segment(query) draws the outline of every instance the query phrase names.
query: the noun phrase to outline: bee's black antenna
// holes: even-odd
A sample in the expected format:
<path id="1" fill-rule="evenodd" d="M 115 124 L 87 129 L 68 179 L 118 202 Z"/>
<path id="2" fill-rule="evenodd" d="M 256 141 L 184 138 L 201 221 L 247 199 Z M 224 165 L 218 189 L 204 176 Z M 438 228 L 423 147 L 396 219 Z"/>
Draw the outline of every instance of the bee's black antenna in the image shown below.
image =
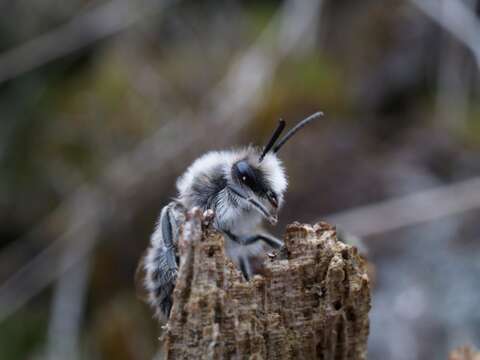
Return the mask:
<path id="1" fill-rule="evenodd" d="M 275 130 L 267 144 L 264 148 L 262 153 L 259 159 L 259 162 L 261 162 L 265 156 L 270 150 L 273 146 L 285 127 L 285 121 L 282 119 L 280 119 L 278 124 Z"/>
<path id="2" fill-rule="evenodd" d="M 300 122 L 293 128 L 288 131 L 273 149 L 272 152 L 277 153 L 284 144 L 296 133 L 303 127 L 312 121 L 323 116 L 323 112 L 316 112 Z"/>

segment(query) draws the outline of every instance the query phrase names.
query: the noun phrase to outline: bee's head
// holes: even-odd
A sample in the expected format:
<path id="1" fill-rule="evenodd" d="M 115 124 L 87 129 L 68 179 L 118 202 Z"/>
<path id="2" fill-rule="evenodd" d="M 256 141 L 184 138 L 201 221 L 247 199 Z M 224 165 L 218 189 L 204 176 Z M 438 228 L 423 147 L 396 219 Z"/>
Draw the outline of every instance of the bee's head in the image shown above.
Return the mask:
<path id="1" fill-rule="evenodd" d="M 257 209 L 272 223 L 276 223 L 277 213 L 283 202 L 283 196 L 287 186 L 287 179 L 282 165 L 279 159 L 274 154 L 270 154 L 261 162 L 258 161 L 258 151 L 252 150 L 250 154 L 234 163 L 231 170 L 232 180 L 236 186 L 234 187 L 245 193 L 249 199 L 253 200 L 256 203 L 250 204 L 257 208 L 259 203 L 263 209 Z"/>
<path id="2" fill-rule="evenodd" d="M 301 128 L 311 121 L 323 115 L 322 113 L 315 113 L 298 124 L 293 128 L 281 139 L 277 142 L 278 139 L 285 126 L 285 122 L 281 120 L 266 146 L 260 151 L 253 148 L 249 148 L 244 156 L 232 164 L 231 173 L 231 189 L 240 197 L 248 201 L 248 205 L 253 207 L 269 220 L 272 224 L 276 223 L 278 210 L 282 206 L 284 193 L 287 187 L 287 178 L 281 162 L 276 154 L 283 145 Z"/>

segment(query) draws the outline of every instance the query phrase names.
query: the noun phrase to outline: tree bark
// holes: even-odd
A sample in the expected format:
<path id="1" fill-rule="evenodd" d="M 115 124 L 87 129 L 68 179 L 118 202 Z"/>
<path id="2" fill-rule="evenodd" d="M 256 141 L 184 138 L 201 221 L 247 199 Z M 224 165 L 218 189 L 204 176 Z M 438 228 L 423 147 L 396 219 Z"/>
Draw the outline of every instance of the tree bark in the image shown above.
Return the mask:
<path id="1" fill-rule="evenodd" d="M 320 223 L 313 226 L 296 223 L 287 226 L 285 238 L 285 248 L 279 253 L 265 257 L 263 272 L 247 283 L 236 268 L 224 254 L 224 238 L 210 227 L 202 226 L 202 215 L 198 211 L 190 213 L 179 239 L 180 265 L 177 283 L 173 296 L 173 308 L 163 339 L 164 353 L 168 359 L 315 359 L 365 359 L 369 326 L 370 292 L 366 261 L 360 257 L 356 248 L 345 244 L 337 240 L 335 229 L 326 223 Z"/>

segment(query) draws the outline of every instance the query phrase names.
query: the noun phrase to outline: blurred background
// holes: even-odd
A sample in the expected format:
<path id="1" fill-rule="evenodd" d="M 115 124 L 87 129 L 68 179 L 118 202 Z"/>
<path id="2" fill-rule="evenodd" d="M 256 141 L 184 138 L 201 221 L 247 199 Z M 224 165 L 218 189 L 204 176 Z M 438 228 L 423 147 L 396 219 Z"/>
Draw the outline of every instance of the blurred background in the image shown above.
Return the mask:
<path id="1" fill-rule="evenodd" d="M 152 318 L 152 312 L 135 296 L 134 273 L 160 210 L 175 194 L 175 180 L 194 159 L 208 150 L 264 143 L 280 116 L 291 124 L 320 109 L 327 115 L 295 138 L 281 153 L 291 181 L 279 226 L 270 230 L 280 237 L 286 224 L 296 220 L 303 222 L 329 221 L 365 239 L 376 273 L 369 344 L 369 359 L 445 359 L 450 349 L 468 342 L 480 347 L 480 75 L 480 0 L 305 1 L 79 0 L 2 0 L 0 9 L 0 359 L 151 359 L 157 350 L 160 327 Z"/>

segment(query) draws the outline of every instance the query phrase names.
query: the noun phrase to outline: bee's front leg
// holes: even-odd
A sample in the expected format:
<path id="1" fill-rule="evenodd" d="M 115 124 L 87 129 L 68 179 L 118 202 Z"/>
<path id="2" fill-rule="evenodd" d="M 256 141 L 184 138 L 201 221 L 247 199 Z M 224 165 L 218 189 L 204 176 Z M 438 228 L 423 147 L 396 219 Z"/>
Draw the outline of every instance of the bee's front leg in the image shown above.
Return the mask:
<path id="1" fill-rule="evenodd" d="M 271 235 L 263 234 L 258 234 L 242 236 L 238 236 L 227 231 L 226 233 L 230 239 L 242 245 L 246 246 L 251 245 L 259 241 L 262 241 L 273 248 L 278 249 L 282 248 L 284 244 L 281 240 Z M 253 275 L 253 272 L 250 258 L 247 253 L 239 253 L 238 258 L 239 266 L 242 273 L 247 281 L 251 279 Z"/>
<path id="2" fill-rule="evenodd" d="M 251 236 L 241 237 L 239 241 L 245 245 L 249 245 L 254 243 L 258 241 L 262 241 L 266 243 L 268 245 L 275 249 L 279 249 L 283 247 L 283 242 L 279 239 L 271 235 L 263 234 L 256 234 Z"/>

